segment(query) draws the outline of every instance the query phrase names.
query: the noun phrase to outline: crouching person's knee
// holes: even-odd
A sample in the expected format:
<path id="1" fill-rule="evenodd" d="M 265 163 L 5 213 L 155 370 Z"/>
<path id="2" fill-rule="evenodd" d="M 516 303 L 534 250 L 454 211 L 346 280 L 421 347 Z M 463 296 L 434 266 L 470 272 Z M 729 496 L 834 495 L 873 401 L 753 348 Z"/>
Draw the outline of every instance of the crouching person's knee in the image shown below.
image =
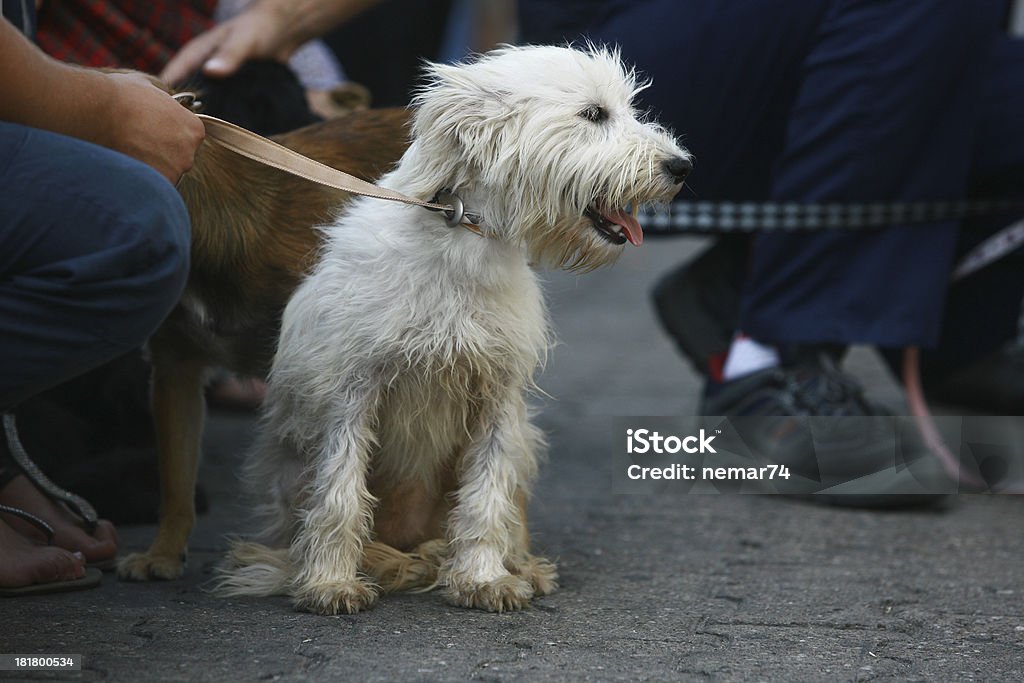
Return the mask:
<path id="1" fill-rule="evenodd" d="M 139 171 L 118 183 L 121 198 L 117 212 L 116 238 L 120 243 L 113 247 L 123 258 L 114 270 L 110 281 L 112 306 L 118 313 L 104 334 L 108 341 L 128 349 L 138 347 L 156 330 L 179 300 L 188 278 L 190 255 L 190 224 L 188 212 L 179 194 L 164 178 L 147 167 L 140 166 Z"/>

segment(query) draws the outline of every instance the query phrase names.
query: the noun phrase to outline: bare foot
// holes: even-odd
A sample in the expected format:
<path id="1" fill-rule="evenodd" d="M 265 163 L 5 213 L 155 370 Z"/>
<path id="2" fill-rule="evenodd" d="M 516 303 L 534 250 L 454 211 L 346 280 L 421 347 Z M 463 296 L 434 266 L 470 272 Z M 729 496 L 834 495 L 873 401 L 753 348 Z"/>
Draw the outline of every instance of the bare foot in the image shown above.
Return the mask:
<path id="1" fill-rule="evenodd" d="M 107 520 L 100 520 L 92 536 L 83 528 L 80 520 L 62 505 L 45 496 L 23 473 L 11 480 L 0 492 L 0 503 L 27 511 L 46 521 L 55 531 L 54 545 L 65 550 L 80 552 L 88 563 L 99 563 L 114 558 L 118 550 L 118 537 L 115 527 Z M 4 516 L 5 526 L 18 532 L 26 544 L 29 538 L 45 542 L 46 538 L 38 528 L 23 520 L 9 516 Z"/>
<path id="2" fill-rule="evenodd" d="M 58 547 L 36 545 L 0 520 L 0 556 L 4 557 L 0 565 L 0 588 L 18 588 L 31 585 L 78 579 L 85 575 L 85 558 L 79 553 L 73 553 Z"/>

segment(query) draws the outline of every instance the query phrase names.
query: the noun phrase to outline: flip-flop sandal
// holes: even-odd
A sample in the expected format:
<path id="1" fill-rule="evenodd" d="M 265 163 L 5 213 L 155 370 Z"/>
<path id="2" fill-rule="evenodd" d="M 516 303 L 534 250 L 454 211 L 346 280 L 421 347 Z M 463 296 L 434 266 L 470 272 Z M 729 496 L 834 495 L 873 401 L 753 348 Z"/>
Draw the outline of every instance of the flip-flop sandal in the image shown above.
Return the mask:
<path id="1" fill-rule="evenodd" d="M 61 488 L 48 478 L 29 457 L 19 439 L 15 416 L 11 413 L 5 413 L 1 422 L 12 463 L 18 469 L 45 495 L 64 504 L 70 511 L 81 519 L 87 532 L 92 535 L 95 531 L 99 518 L 93 506 L 84 498 Z M 116 568 L 117 557 L 88 563 L 88 566 L 103 571 L 111 571 Z"/>
<path id="2" fill-rule="evenodd" d="M 111 572 L 117 569 L 118 559 L 117 557 L 112 557 L 104 560 L 92 562 L 87 562 L 87 567 L 90 568 L 95 569 L 103 573 Z"/>
<path id="3" fill-rule="evenodd" d="M 74 591 L 94 588 L 100 585 L 103 573 L 98 569 L 93 567 L 87 567 L 83 576 L 76 579 L 62 580 L 11 588 L 7 587 L 0 587 L 0 597 L 17 597 Z M 0 512 L 14 515 L 28 522 L 37 527 L 47 535 L 47 545 L 51 545 L 55 534 L 51 526 L 46 522 L 38 517 L 18 508 L 0 505 Z"/>

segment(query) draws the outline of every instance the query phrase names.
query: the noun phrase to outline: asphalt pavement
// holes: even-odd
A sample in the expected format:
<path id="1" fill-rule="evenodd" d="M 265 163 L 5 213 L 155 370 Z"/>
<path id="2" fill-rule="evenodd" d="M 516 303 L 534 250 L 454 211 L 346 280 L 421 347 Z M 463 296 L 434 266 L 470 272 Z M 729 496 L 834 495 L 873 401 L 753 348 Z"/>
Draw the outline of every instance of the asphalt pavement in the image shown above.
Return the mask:
<path id="1" fill-rule="evenodd" d="M 551 312 L 560 342 L 541 377 L 538 419 L 551 439 L 530 511 L 536 548 L 559 563 L 562 588 L 524 612 L 496 615 L 452 607 L 437 593 L 384 597 L 372 612 L 327 618 L 293 611 L 286 599 L 219 599 L 203 590 L 225 548 L 225 534 L 244 532 L 247 513 L 234 475 L 255 428 L 251 416 L 214 415 L 208 427 L 202 478 L 212 503 L 193 537 L 190 564 L 182 581 L 131 585 L 108 575 L 99 590 L 0 601 L 0 653 L 83 654 L 85 667 L 77 674 L 0 675 L 0 679 L 110 681 L 830 681 L 1024 681 L 1024 501 L 1009 497 L 961 496 L 939 511 L 885 513 L 823 507 L 770 496 L 660 494 L 648 496 L 612 494 L 612 464 L 607 426 L 612 415 L 690 415 L 696 410 L 698 380 L 656 326 L 647 297 L 655 277 L 699 247 L 695 240 L 650 240 L 610 269 L 578 277 L 558 273 L 545 276 Z M 899 392 L 875 357 L 858 349 L 847 365 L 870 386 L 873 396 L 898 406 Z M 154 532 L 152 527 L 121 528 L 125 551 L 143 549 Z"/>

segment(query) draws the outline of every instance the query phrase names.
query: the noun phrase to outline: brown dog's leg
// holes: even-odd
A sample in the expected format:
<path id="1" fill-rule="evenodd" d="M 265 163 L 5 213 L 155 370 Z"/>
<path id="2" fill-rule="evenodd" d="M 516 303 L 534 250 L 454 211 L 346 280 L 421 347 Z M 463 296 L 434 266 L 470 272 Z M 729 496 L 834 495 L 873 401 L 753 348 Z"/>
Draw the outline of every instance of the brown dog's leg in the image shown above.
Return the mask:
<path id="1" fill-rule="evenodd" d="M 153 348 L 154 360 L 152 404 L 157 435 L 161 502 L 158 534 L 148 551 L 127 556 L 119 563 L 118 572 L 120 578 L 129 580 L 176 579 L 183 574 L 187 550 L 187 541 L 195 520 L 194 501 L 204 409 L 202 386 L 203 364 L 197 361 L 161 358 L 157 348 Z"/>

